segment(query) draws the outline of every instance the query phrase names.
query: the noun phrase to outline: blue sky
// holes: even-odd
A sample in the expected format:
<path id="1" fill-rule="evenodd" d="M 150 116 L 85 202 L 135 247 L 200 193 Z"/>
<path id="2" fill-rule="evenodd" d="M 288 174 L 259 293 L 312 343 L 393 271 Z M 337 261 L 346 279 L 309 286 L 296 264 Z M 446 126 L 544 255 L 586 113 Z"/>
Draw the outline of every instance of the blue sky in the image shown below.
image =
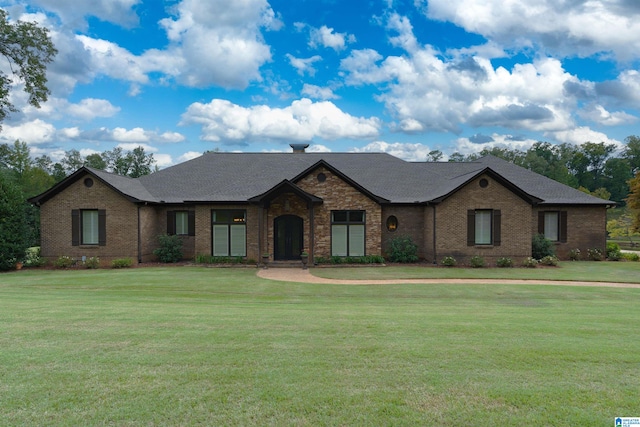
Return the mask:
<path id="1" fill-rule="evenodd" d="M 425 160 L 430 151 L 473 153 L 493 145 L 525 150 L 538 140 L 559 143 L 608 142 L 622 148 L 626 137 L 637 134 L 640 97 L 640 3 L 636 0 L 294 0 L 92 0 L 0 0 L 12 19 L 35 21 L 48 28 L 59 53 L 49 70 L 50 99 L 39 111 L 27 106 L 18 81 L 11 100 L 21 110 L 4 121 L 0 141 L 10 143 L 17 139 L 27 142 L 34 156 L 46 154 L 58 161 L 66 150 L 75 149 L 86 155 L 119 147 L 130 150 L 141 144 L 164 167 L 190 159 L 208 150 L 259 152 L 264 151 L 290 151 L 289 143 L 309 143 L 309 151 L 384 151 L 408 160 Z"/>

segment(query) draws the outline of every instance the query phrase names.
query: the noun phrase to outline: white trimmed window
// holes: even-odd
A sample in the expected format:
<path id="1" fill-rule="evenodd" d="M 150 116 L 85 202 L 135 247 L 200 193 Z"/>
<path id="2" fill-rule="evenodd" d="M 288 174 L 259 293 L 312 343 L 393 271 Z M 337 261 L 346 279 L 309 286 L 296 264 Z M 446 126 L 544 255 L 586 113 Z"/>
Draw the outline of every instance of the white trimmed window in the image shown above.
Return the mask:
<path id="1" fill-rule="evenodd" d="M 213 256 L 246 256 L 246 210 L 212 210 L 212 248 Z"/>
<path id="2" fill-rule="evenodd" d="M 332 211 L 331 216 L 332 252 L 332 256 L 365 256 L 365 211 L 357 210 L 359 211 Z"/>

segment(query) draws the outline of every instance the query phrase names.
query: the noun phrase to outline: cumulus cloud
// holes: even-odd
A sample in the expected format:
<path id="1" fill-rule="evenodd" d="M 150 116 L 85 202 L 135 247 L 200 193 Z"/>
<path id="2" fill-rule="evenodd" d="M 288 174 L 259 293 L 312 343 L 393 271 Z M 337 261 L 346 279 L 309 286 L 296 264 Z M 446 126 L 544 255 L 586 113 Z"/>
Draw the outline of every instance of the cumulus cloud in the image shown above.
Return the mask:
<path id="1" fill-rule="evenodd" d="M 316 137 L 328 140 L 343 138 L 368 138 L 378 136 L 382 122 L 376 118 L 355 117 L 342 111 L 334 104 L 328 101 L 316 102 L 303 98 L 284 108 L 274 108 L 264 105 L 246 108 L 221 99 L 214 99 L 209 104 L 195 103 L 190 105 L 182 117 L 181 125 L 197 124 L 202 126 L 202 139 L 209 141 L 223 141 L 229 144 L 244 144 L 249 141 L 263 140 L 298 141 L 309 141 Z"/>
<path id="2" fill-rule="evenodd" d="M 16 125 L 4 124 L 0 136 L 0 140 L 11 143 L 18 139 L 29 144 L 40 144 L 49 142 L 55 139 L 56 131 L 55 126 L 39 119 L 26 122 Z"/>
<path id="3" fill-rule="evenodd" d="M 525 151 L 539 140 L 529 138 L 517 137 L 507 134 L 499 134 L 495 133 L 491 135 L 475 135 L 469 138 L 459 138 L 454 141 L 454 151 L 465 155 L 477 153 L 485 149 L 489 149 L 497 147 Z"/>
<path id="4" fill-rule="evenodd" d="M 323 47 L 330 48 L 336 51 L 340 51 L 345 49 L 347 44 L 356 42 L 355 36 L 350 34 L 334 32 L 334 29 L 323 25 L 321 28 L 310 28 L 310 37 L 309 46 L 314 48 L 319 47 Z"/>
<path id="5" fill-rule="evenodd" d="M 469 32 L 478 34 L 508 47 L 529 48 L 534 43 L 553 54 L 572 56 L 576 54 L 587 56 L 600 53 L 611 53 L 623 61 L 635 58 L 640 50 L 640 11 L 636 1 L 607 0 L 573 1 L 541 0 L 428 0 L 415 0 L 416 4 L 432 19 L 452 22 Z"/>
<path id="6" fill-rule="evenodd" d="M 615 126 L 632 123 L 637 121 L 637 117 L 626 113 L 622 111 L 612 112 L 606 110 L 602 105 L 596 104 L 591 104 L 580 110 L 578 114 L 583 118 L 601 125 L 608 126 Z"/>
<path id="7" fill-rule="evenodd" d="M 160 133 L 156 131 L 148 130 L 138 127 L 130 129 L 119 127 L 112 129 L 106 127 L 94 128 L 96 129 L 82 130 L 75 128 L 69 128 L 61 130 L 58 134 L 59 136 L 69 140 L 88 142 L 113 142 L 123 144 L 131 144 L 134 148 L 139 145 L 143 145 L 151 143 L 175 143 L 184 141 L 185 137 L 179 133 L 173 132 L 168 132 Z"/>
<path id="8" fill-rule="evenodd" d="M 297 58 L 292 55 L 287 54 L 290 64 L 297 70 L 298 74 L 302 76 L 306 74 L 313 76 L 315 75 L 315 70 L 313 67 L 313 63 L 323 60 L 319 55 L 315 55 L 309 58 Z"/>
<path id="9" fill-rule="evenodd" d="M 328 87 L 322 87 L 310 84 L 305 83 L 302 89 L 302 94 L 315 99 L 320 99 L 324 100 L 335 99 L 340 98 L 334 94 L 332 89 Z"/>
<path id="10" fill-rule="evenodd" d="M 134 8 L 142 0 L 96 0 L 88 1 L 66 0 L 32 0 L 32 4 L 45 8 L 59 16 L 63 24 L 75 29 L 82 29 L 86 28 L 86 23 L 85 18 L 91 16 L 96 17 L 102 21 L 109 22 L 125 27 L 129 28 L 137 25 L 139 21 Z"/>
<path id="11" fill-rule="evenodd" d="M 393 143 L 389 143 L 382 141 L 376 141 L 368 144 L 363 147 L 357 148 L 352 148 L 350 152 L 373 152 L 377 153 L 382 152 L 387 153 L 399 158 L 409 161 L 426 161 L 429 157 L 429 153 L 434 150 L 426 145 L 418 143 L 403 143 L 397 142 Z"/>
<path id="12" fill-rule="evenodd" d="M 588 142 L 592 142 L 596 143 L 603 142 L 616 145 L 617 149 L 621 149 L 624 148 L 624 144 L 620 141 L 610 138 L 606 134 L 595 131 L 587 127 L 582 126 L 572 129 L 554 132 L 547 134 L 556 140 L 562 143 L 568 143 L 578 145 Z"/>
<path id="13" fill-rule="evenodd" d="M 188 151 L 180 156 L 178 159 L 178 163 L 180 163 L 200 157 L 203 154 L 200 152 L 192 151 Z"/>

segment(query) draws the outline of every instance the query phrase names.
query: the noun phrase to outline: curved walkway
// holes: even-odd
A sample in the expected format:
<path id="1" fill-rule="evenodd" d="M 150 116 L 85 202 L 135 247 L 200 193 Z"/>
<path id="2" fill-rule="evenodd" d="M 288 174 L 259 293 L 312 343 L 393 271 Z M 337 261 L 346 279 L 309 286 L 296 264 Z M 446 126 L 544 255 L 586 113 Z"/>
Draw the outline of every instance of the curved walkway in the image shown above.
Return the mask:
<path id="1" fill-rule="evenodd" d="M 320 284 L 370 285 L 375 284 L 489 284 L 541 285 L 599 287 L 634 288 L 640 288 L 640 283 L 591 282 L 577 281 L 567 281 L 507 279 L 414 279 L 354 280 L 332 279 L 323 278 L 312 275 L 310 271 L 297 268 L 271 268 L 258 270 L 257 275 L 264 279 L 289 282 Z"/>

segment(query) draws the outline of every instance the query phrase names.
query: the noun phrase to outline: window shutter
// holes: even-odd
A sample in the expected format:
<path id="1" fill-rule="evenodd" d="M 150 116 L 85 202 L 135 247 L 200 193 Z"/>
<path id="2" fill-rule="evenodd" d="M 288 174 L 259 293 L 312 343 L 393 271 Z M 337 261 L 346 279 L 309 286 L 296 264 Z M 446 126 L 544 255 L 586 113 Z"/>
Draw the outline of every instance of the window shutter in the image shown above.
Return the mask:
<path id="1" fill-rule="evenodd" d="M 73 210 L 71 211 L 72 227 L 72 246 L 79 246 L 80 232 L 79 234 L 80 228 L 80 211 L 78 210 Z"/>
<path id="2" fill-rule="evenodd" d="M 543 211 L 539 211 L 538 214 L 538 234 L 544 234 L 544 228 L 545 214 Z"/>
<path id="3" fill-rule="evenodd" d="M 173 235 L 176 233 L 175 226 L 176 217 L 175 215 L 175 211 L 167 211 L 167 234 L 169 235 Z"/>
<path id="4" fill-rule="evenodd" d="M 467 246 L 474 246 L 475 244 L 475 211 L 473 210 L 468 210 L 467 219 Z"/>
<path id="5" fill-rule="evenodd" d="M 98 234 L 99 246 L 106 246 L 106 210 L 98 210 Z"/>
<path id="6" fill-rule="evenodd" d="M 560 242 L 566 243 L 567 241 L 567 211 L 564 211 L 560 212 L 560 232 L 559 230 L 560 237 L 559 235 Z"/>
<path id="7" fill-rule="evenodd" d="M 494 210 L 493 213 L 493 245 L 496 246 L 500 246 L 501 244 L 501 211 L 499 210 Z"/>
<path id="8" fill-rule="evenodd" d="M 188 235 L 191 236 L 195 236 L 195 211 L 189 211 L 188 214 Z"/>

